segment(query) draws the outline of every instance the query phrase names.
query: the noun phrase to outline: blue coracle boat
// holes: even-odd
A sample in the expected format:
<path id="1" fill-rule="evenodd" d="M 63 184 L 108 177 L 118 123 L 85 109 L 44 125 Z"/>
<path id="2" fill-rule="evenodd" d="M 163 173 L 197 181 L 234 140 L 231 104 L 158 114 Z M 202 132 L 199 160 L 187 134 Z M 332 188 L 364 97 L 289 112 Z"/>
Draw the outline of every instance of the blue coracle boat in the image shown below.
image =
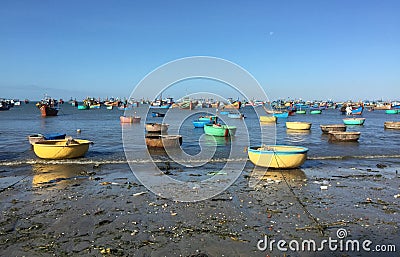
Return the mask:
<path id="1" fill-rule="evenodd" d="M 278 118 L 287 118 L 289 114 L 288 112 L 285 112 L 281 113 L 275 113 L 272 115 Z"/>
<path id="2" fill-rule="evenodd" d="M 213 122 L 209 120 L 195 120 L 192 122 L 195 128 L 203 128 L 205 124 L 210 124 Z"/>

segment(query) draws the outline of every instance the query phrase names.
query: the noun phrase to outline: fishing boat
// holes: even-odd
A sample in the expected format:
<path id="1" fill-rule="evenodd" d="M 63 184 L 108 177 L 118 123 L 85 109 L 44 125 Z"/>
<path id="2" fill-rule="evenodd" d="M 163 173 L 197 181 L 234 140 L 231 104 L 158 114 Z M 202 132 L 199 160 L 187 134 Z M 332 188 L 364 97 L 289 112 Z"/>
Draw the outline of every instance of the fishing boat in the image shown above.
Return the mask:
<path id="1" fill-rule="evenodd" d="M 338 132 L 342 132 L 346 131 L 346 126 L 342 124 L 332 124 L 330 125 L 320 125 L 321 130 L 323 133 L 336 132 L 336 131 Z"/>
<path id="2" fill-rule="evenodd" d="M 46 97 L 36 104 L 37 108 L 39 108 L 41 113 L 42 118 L 43 117 L 52 116 L 57 116 L 59 110 L 58 107 L 58 101 L 47 96 L 44 96 Z"/>
<path id="3" fill-rule="evenodd" d="M 299 110 L 295 112 L 297 113 L 295 114 L 306 114 L 306 110 Z"/>
<path id="4" fill-rule="evenodd" d="M 78 107 L 78 110 L 86 110 L 90 109 L 90 106 L 84 104 L 82 105 L 78 105 L 77 109 Z"/>
<path id="5" fill-rule="evenodd" d="M 283 112 L 281 113 L 274 113 L 273 116 L 277 118 L 287 118 L 289 114 L 288 112 Z"/>
<path id="6" fill-rule="evenodd" d="M 96 104 L 89 105 L 91 106 L 88 108 L 93 109 L 100 109 L 101 107 L 100 103 L 96 103 Z"/>
<path id="7" fill-rule="evenodd" d="M 168 109 L 169 108 L 174 104 L 173 98 L 168 98 L 164 100 L 163 101 L 162 96 L 160 96 L 160 99 L 156 100 L 152 102 L 151 102 L 149 107 L 152 108 Z"/>
<path id="8" fill-rule="evenodd" d="M 302 165 L 305 161 L 307 157 L 308 148 L 299 146 L 277 145 L 266 145 L 268 146 L 256 147 L 248 147 L 248 155 L 250 160 L 254 165 L 264 167 L 286 169 L 296 168 Z"/>
<path id="9" fill-rule="evenodd" d="M 353 142 L 358 141 L 358 140 L 360 136 L 361 132 L 346 132 L 332 131 L 328 133 L 330 142 L 331 141 L 335 141 L 348 142 Z"/>
<path id="10" fill-rule="evenodd" d="M 365 121 L 365 118 L 345 118 L 344 120 L 343 118 L 343 123 L 346 125 L 363 125 Z"/>
<path id="11" fill-rule="evenodd" d="M 215 136 L 226 137 L 230 136 L 234 136 L 237 128 L 234 126 L 230 126 L 218 124 L 205 124 L 204 126 L 204 130 L 205 134 Z"/>
<path id="12" fill-rule="evenodd" d="M 213 121 L 207 120 L 208 121 L 195 120 L 193 121 L 192 122 L 195 128 L 203 128 L 205 124 L 209 124 L 213 123 Z"/>
<path id="13" fill-rule="evenodd" d="M 364 107 L 363 109 L 363 106 L 358 106 L 360 107 L 354 108 L 351 110 L 351 115 L 361 115 L 363 111 Z"/>
<path id="14" fill-rule="evenodd" d="M 240 113 L 239 113 L 229 113 L 228 116 L 229 118 L 236 119 L 241 119 L 246 117 L 242 114 Z"/>
<path id="15" fill-rule="evenodd" d="M 267 123 L 276 123 L 277 119 L 277 117 L 273 116 L 260 116 L 260 122 Z"/>
<path id="16" fill-rule="evenodd" d="M 302 130 L 310 130 L 312 123 L 306 122 L 286 122 L 286 127 L 287 129 Z"/>
<path id="17" fill-rule="evenodd" d="M 6 102 L 6 101 L 0 101 L 0 111 L 10 110 L 11 106 L 11 105 Z"/>
<path id="18" fill-rule="evenodd" d="M 70 139 L 49 140 L 38 142 L 33 145 L 33 149 L 35 153 L 39 158 L 48 159 L 65 159 L 76 158 L 84 156 L 88 150 L 89 146 L 93 142 L 86 140 L 68 138 Z"/>
<path id="19" fill-rule="evenodd" d="M 387 129 L 393 129 L 400 130 L 400 122 L 389 121 L 384 123 L 384 128 Z"/>
<path id="20" fill-rule="evenodd" d="M 156 133 L 163 133 L 167 131 L 169 126 L 169 124 L 161 123 L 146 123 L 145 126 L 145 128 L 147 132 Z"/>
<path id="21" fill-rule="evenodd" d="M 165 115 L 165 113 L 153 112 L 152 113 L 152 117 L 164 117 Z"/>
<path id="22" fill-rule="evenodd" d="M 120 106 L 119 105 L 118 110 L 125 111 L 130 110 L 133 108 L 131 106 L 127 105 L 122 105 L 124 106 Z"/>
<path id="23" fill-rule="evenodd" d="M 176 148 L 181 146 L 182 144 L 182 136 L 180 135 L 151 135 L 147 134 L 145 137 L 145 141 L 147 146 L 149 147 L 156 148 Z"/>
<path id="24" fill-rule="evenodd" d="M 109 105 L 105 108 L 108 110 L 112 110 L 113 109 L 113 105 Z"/>
<path id="25" fill-rule="evenodd" d="M 32 145 L 35 143 L 47 140 L 65 139 L 66 135 L 65 133 L 51 133 L 47 134 L 36 134 L 28 136 L 29 143 Z"/>
<path id="26" fill-rule="evenodd" d="M 323 112 L 320 110 L 312 110 L 311 109 L 310 114 L 320 114 Z"/>
<path id="27" fill-rule="evenodd" d="M 199 121 L 206 121 L 215 122 L 219 119 L 218 118 L 217 116 L 200 116 L 199 119 Z"/>
<path id="28" fill-rule="evenodd" d="M 385 113 L 388 114 L 398 114 L 399 110 L 395 109 L 388 109 L 390 110 L 385 110 Z"/>
<path id="29" fill-rule="evenodd" d="M 137 116 L 120 116 L 120 122 L 123 123 L 139 123 L 141 121 L 141 117 Z"/>

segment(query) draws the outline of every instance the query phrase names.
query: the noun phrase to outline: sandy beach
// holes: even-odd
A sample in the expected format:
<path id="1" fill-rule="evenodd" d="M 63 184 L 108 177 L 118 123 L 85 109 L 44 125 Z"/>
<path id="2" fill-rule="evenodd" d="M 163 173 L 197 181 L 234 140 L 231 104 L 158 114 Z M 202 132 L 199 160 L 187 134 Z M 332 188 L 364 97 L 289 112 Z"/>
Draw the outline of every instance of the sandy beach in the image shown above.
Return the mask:
<path id="1" fill-rule="evenodd" d="M 269 171 L 256 188 L 249 188 L 248 183 L 249 175 L 254 167 L 248 163 L 240 178 L 225 192 L 209 200 L 193 203 L 175 202 L 157 197 L 138 182 L 127 164 L 91 165 L 58 165 L 36 164 L 32 166 L 7 167 L 0 170 L 1 200 L 0 227 L 0 256 L 292 256 L 377 256 L 372 252 L 345 252 L 324 250 L 317 252 L 279 251 L 276 247 L 262 251 L 256 247 L 265 235 L 274 240 L 295 240 L 312 239 L 318 242 L 329 237 L 337 239 L 336 231 L 342 227 L 348 232 L 347 239 L 371 240 L 374 244 L 395 244 L 400 241 L 399 220 L 399 187 L 398 162 L 394 160 L 383 165 L 372 159 L 367 166 L 359 167 L 349 162 L 336 169 L 324 169 L 324 161 L 312 160 L 304 168 L 288 171 Z M 178 171 L 171 168 L 169 175 L 174 177 Z M 384 256 L 395 256 L 396 252 L 378 254 Z"/>

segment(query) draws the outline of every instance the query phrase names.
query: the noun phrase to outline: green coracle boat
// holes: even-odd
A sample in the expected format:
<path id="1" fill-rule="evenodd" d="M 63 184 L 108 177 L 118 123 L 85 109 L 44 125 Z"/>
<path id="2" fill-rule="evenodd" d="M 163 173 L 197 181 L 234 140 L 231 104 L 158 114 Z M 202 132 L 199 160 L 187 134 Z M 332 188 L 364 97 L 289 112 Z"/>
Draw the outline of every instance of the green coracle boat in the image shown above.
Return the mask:
<path id="1" fill-rule="evenodd" d="M 320 114 L 323 112 L 320 110 L 314 110 L 310 111 L 310 114 Z"/>
<path id="2" fill-rule="evenodd" d="M 306 114 L 306 111 L 304 110 L 300 110 L 296 111 L 296 114 Z"/>
<path id="3" fill-rule="evenodd" d="M 390 110 L 386 110 L 385 113 L 388 114 L 398 114 L 398 110 L 394 109 L 388 109 Z"/>
<path id="4" fill-rule="evenodd" d="M 205 124 L 204 126 L 204 130 L 205 134 L 214 136 L 223 137 L 234 136 L 237 128 L 235 126 L 231 126 L 216 124 Z"/>

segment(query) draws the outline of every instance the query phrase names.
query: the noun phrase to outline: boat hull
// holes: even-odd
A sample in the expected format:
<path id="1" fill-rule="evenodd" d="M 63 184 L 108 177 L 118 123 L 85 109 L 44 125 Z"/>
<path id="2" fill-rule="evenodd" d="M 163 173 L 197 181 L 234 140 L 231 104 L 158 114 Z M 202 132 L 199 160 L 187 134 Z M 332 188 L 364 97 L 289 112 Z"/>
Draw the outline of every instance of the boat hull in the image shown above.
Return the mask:
<path id="1" fill-rule="evenodd" d="M 182 144 L 182 136 L 180 135 L 146 135 L 145 139 L 146 143 L 147 146 L 153 148 L 177 148 L 181 146 Z"/>
<path id="2" fill-rule="evenodd" d="M 385 113 L 388 114 L 398 114 L 398 110 L 394 109 L 389 109 L 391 110 L 386 110 Z"/>
<path id="3" fill-rule="evenodd" d="M 283 112 L 285 113 L 274 113 L 273 116 L 279 118 L 286 118 L 290 115 L 289 114 L 288 112 Z"/>
<path id="4" fill-rule="evenodd" d="M 385 122 L 384 124 L 384 128 L 387 129 L 393 129 L 400 130 L 400 122 L 393 122 L 389 121 L 391 122 Z"/>
<path id="5" fill-rule="evenodd" d="M 204 121 L 196 120 L 192 122 L 195 128 L 203 128 L 205 124 L 210 124 L 213 122 L 211 121 Z"/>
<path id="6" fill-rule="evenodd" d="M 85 155 L 89 148 L 89 144 L 93 143 L 87 140 L 75 139 L 71 140 L 67 139 L 61 140 L 48 140 L 40 142 L 33 144 L 33 149 L 35 153 L 39 158 L 46 159 L 68 159 L 81 157 Z"/>
<path id="7" fill-rule="evenodd" d="M 168 124 L 162 123 L 146 123 L 145 128 L 147 132 L 156 133 L 163 133 L 167 131 L 169 126 Z"/>
<path id="8" fill-rule="evenodd" d="M 141 121 L 141 117 L 133 116 L 120 116 L 120 122 L 123 123 L 139 123 Z"/>
<path id="9" fill-rule="evenodd" d="M 44 105 L 43 104 L 40 108 L 41 115 L 42 117 L 51 116 L 57 116 L 58 112 L 58 110 L 54 108 Z"/>
<path id="10" fill-rule="evenodd" d="M 329 132 L 329 140 L 332 141 L 351 142 L 353 142 L 358 141 L 360 136 L 361 132 L 345 132 L 331 131 L 333 132 Z"/>
<path id="11" fill-rule="evenodd" d="M 323 112 L 320 110 L 312 110 L 311 109 L 310 114 L 320 114 Z"/>
<path id="12" fill-rule="evenodd" d="M 331 125 L 320 125 L 321 131 L 324 133 L 335 132 L 335 131 L 339 132 L 343 132 L 346 131 L 346 126 L 342 124 L 333 124 Z"/>
<path id="13" fill-rule="evenodd" d="M 295 112 L 297 113 L 295 114 L 306 114 L 306 111 L 304 110 L 300 110 Z"/>
<path id="14" fill-rule="evenodd" d="M 348 119 L 343 119 L 343 123 L 346 125 L 363 125 L 365 121 L 365 118 L 346 118 Z"/>
<path id="15" fill-rule="evenodd" d="M 307 122 L 286 122 L 286 127 L 287 129 L 302 130 L 310 130 L 312 124 Z"/>
<path id="16" fill-rule="evenodd" d="M 274 145 L 259 147 L 248 147 L 248 155 L 250 160 L 254 165 L 264 167 L 270 168 L 274 168 L 287 169 L 296 168 L 302 165 L 306 161 L 307 157 L 308 148 L 296 146 Z"/>
<path id="17" fill-rule="evenodd" d="M 273 116 L 260 116 L 260 122 L 271 123 L 276 123 L 277 119 L 277 117 Z"/>
<path id="18" fill-rule="evenodd" d="M 237 128 L 234 126 L 221 125 L 205 124 L 204 126 L 204 130 L 205 134 L 214 136 L 223 137 L 234 136 Z"/>

